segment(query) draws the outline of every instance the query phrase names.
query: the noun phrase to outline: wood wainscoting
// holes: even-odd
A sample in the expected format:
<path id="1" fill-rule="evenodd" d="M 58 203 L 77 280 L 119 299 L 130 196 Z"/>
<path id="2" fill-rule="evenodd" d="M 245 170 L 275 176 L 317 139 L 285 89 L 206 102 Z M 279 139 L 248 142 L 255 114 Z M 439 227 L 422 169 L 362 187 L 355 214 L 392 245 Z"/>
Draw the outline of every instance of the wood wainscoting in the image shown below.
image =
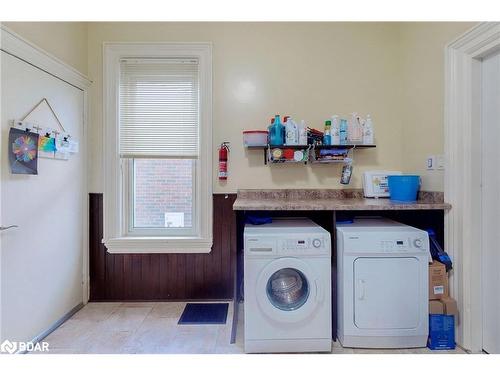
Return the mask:
<path id="1" fill-rule="evenodd" d="M 232 299 L 234 291 L 236 255 L 236 215 L 232 208 L 237 194 L 213 194 L 213 243 L 212 252 L 204 254 L 109 254 L 102 243 L 103 231 L 103 194 L 90 193 L 89 198 L 89 260 L 90 282 L 90 301 L 190 300 L 205 299 Z"/>

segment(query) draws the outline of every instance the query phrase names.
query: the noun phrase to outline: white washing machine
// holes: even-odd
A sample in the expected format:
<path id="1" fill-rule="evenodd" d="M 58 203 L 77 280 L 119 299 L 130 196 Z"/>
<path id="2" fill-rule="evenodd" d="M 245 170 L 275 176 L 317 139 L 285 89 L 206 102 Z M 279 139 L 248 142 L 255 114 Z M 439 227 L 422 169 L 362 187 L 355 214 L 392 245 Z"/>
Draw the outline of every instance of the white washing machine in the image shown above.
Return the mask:
<path id="1" fill-rule="evenodd" d="M 308 219 L 300 218 L 288 218 L 284 219 L 273 219 L 273 223 L 262 225 L 245 224 L 244 235 L 244 278 L 245 298 L 244 302 L 245 352 L 252 353 L 275 352 L 308 352 L 331 351 L 331 244 L 329 232 Z"/>
<path id="2" fill-rule="evenodd" d="M 354 219 L 353 224 L 337 224 L 338 323 L 337 336 L 344 347 L 382 348 L 426 347 L 428 332 L 428 263 L 430 258 L 428 234 L 424 231 L 391 220 L 379 218 L 373 219 Z"/>

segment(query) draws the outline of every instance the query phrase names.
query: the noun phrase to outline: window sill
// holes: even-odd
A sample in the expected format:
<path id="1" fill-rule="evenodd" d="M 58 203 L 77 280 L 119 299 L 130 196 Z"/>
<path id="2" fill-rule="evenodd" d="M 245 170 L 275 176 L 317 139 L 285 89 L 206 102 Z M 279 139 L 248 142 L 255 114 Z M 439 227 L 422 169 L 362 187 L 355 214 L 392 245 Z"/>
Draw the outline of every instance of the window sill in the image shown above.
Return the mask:
<path id="1" fill-rule="evenodd" d="M 102 241 L 106 247 L 109 253 L 167 253 L 210 253 L 212 246 L 212 239 L 199 238 L 195 237 L 120 237 Z"/>

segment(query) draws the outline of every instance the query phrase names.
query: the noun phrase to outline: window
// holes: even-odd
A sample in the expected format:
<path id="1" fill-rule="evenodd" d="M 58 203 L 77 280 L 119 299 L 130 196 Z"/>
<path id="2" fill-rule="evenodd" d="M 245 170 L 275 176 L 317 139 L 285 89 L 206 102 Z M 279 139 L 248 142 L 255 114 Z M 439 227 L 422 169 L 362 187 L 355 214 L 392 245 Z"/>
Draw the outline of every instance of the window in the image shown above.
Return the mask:
<path id="1" fill-rule="evenodd" d="M 105 44 L 105 137 L 105 193 L 104 242 L 109 252 L 209 252 L 212 244 L 211 163 L 211 46 L 207 44 Z"/>
<path id="2" fill-rule="evenodd" d="M 129 188 L 125 190 L 124 204 L 128 221 L 127 230 L 129 234 L 142 235 L 195 235 L 197 223 L 192 220 L 197 214 L 196 202 L 193 198 L 193 187 L 195 188 L 198 153 L 199 103 L 199 65 L 197 59 L 168 58 L 126 58 L 120 60 L 119 107 L 119 151 Z"/>
<path id="3" fill-rule="evenodd" d="M 131 160 L 131 166 L 133 175 L 129 182 L 131 183 L 130 206 L 131 228 L 135 229 L 150 228 L 193 228 L 193 217 L 195 213 L 193 198 L 193 185 L 195 174 L 196 160 L 192 159 L 139 159 Z"/>

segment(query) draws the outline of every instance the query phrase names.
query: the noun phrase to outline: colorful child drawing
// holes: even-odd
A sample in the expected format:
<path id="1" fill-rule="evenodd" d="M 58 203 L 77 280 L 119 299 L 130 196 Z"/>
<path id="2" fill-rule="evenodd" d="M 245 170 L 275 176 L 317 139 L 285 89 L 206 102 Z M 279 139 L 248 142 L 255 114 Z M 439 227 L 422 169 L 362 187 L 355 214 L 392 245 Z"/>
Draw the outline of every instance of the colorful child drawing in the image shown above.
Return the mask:
<path id="1" fill-rule="evenodd" d="M 47 137 L 48 136 L 43 136 L 39 138 L 39 142 L 38 147 L 39 152 L 55 152 L 56 150 L 55 138 Z"/>
<path id="2" fill-rule="evenodd" d="M 38 148 L 38 156 L 41 158 L 53 158 L 55 157 L 56 149 L 56 143 L 55 138 L 51 138 L 50 136 L 41 136 L 39 137 Z"/>
<path id="3" fill-rule="evenodd" d="M 37 174 L 38 138 L 39 140 L 39 135 L 35 133 L 29 132 L 14 128 L 11 128 L 9 134 L 9 160 L 11 167 L 11 172 L 14 174 Z"/>

